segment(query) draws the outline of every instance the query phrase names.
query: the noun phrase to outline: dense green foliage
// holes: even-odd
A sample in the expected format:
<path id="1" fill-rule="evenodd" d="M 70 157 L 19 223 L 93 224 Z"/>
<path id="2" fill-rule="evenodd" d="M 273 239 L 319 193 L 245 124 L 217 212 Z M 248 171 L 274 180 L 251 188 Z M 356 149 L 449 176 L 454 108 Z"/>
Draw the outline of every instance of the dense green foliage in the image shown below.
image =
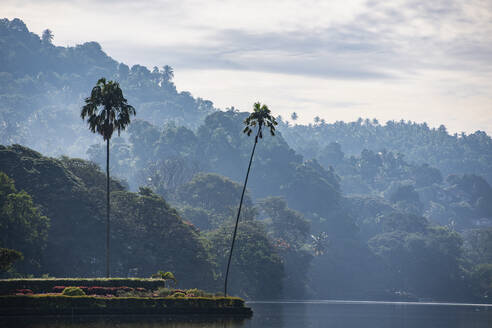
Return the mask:
<path id="1" fill-rule="evenodd" d="M 41 214 L 37 207 L 36 208 L 30 195 L 24 191 L 18 192 L 15 187 L 14 181 L 0 170 L 0 244 L 2 252 L 1 256 L 2 262 L 0 272 L 8 270 L 13 262 L 22 258 L 21 251 L 25 260 L 18 265 L 27 271 L 36 271 L 39 267 L 39 260 L 46 246 L 47 234 L 49 223 L 49 219 Z"/>
<path id="2" fill-rule="evenodd" d="M 455 174 L 474 174 L 483 176 L 488 182 L 492 184 L 492 139 L 482 130 L 468 135 L 464 133 L 450 135 L 442 124 L 439 128 L 431 128 L 425 123 L 419 124 L 408 121 L 389 121 L 382 125 L 375 119 L 360 120 L 347 123 L 340 121 L 330 123 L 320 122 L 307 125 L 291 125 L 281 121 L 280 130 L 291 147 L 307 158 L 317 158 L 324 166 L 333 165 L 339 157 L 332 143 L 338 143 L 346 154 L 350 156 L 358 155 L 366 149 L 376 152 L 385 150 L 404 155 L 413 163 L 420 163 L 424 162 L 439 169 L 444 175 Z"/>
<path id="3" fill-rule="evenodd" d="M 283 263 L 284 269 L 283 286 L 288 286 L 288 288 L 284 288 L 283 293 L 284 297 L 293 299 L 306 296 L 306 291 L 308 287 L 308 273 L 312 257 L 312 253 L 307 245 L 310 231 L 310 222 L 303 217 L 301 213 L 288 208 L 285 200 L 279 197 L 271 197 L 259 201 L 259 207 L 262 211 L 268 234 Z"/>
<path id="4" fill-rule="evenodd" d="M 78 159 L 63 158 L 59 160 L 45 157 L 29 149 L 18 146 L 0 147 L 0 170 L 5 172 L 16 181 L 17 186 L 29 192 L 33 199 L 51 219 L 51 224 L 45 236 L 46 248 L 39 256 L 41 267 L 37 270 L 18 270 L 23 273 L 48 273 L 55 276 L 100 276 L 103 271 L 104 227 L 101 223 L 104 216 L 104 174 L 94 165 Z M 126 191 L 117 181 L 112 181 L 112 206 L 114 210 L 114 230 L 111 236 L 114 252 L 112 265 L 116 274 L 120 276 L 136 275 L 148 277 L 162 268 L 167 268 L 178 276 L 184 286 L 196 286 L 197 282 L 208 286 L 213 285 L 213 269 L 202 241 L 194 228 L 182 220 L 178 213 L 173 209 L 160 197 L 145 188 L 139 194 Z M 20 246 L 31 239 L 20 236 L 5 246 L 23 251 L 27 259 L 29 253 Z M 7 238 L 7 234 L 2 231 L 1 238 Z M 42 248 L 37 246 L 36 251 L 41 252 Z M 16 216 L 6 216 L 10 219 Z"/>
<path id="5" fill-rule="evenodd" d="M 198 126 L 205 116 L 215 110 L 211 101 L 198 98 L 193 98 L 189 92 L 178 92 L 172 80 L 172 69 L 167 65 L 161 68 L 154 67 L 152 71 L 141 65 L 128 66 L 109 57 L 97 42 L 89 42 L 73 47 L 64 47 L 56 46 L 50 42 L 43 42 L 39 36 L 29 31 L 24 23 L 18 19 L 0 19 L 0 123 L 0 144 L 22 143 L 50 155 L 83 155 L 89 144 L 93 143 L 96 139 L 85 131 L 84 124 L 78 119 L 83 97 L 101 77 L 118 81 L 124 91 L 129 103 L 138 108 L 140 117 L 159 126 L 170 120 L 192 127 Z"/>
<path id="6" fill-rule="evenodd" d="M 12 265 L 18 260 L 23 259 L 23 257 L 22 253 L 18 252 L 18 251 L 6 248 L 0 248 L 0 273 L 11 270 L 12 269 Z"/>
<path id="7" fill-rule="evenodd" d="M 26 252 L 27 231 L 12 244 L 0 246 L 22 251 L 27 260 L 14 263 L 14 269 L 23 274 L 67 276 L 98 276 L 102 273 L 104 176 L 99 168 L 105 166 L 105 147 L 88 134 L 78 116 L 83 94 L 102 76 L 118 81 L 141 119 L 132 122 L 125 137 L 114 137 L 111 144 L 112 200 L 115 228 L 111 236 L 115 251 L 112 264 L 118 275 L 147 277 L 161 269 L 174 272 L 180 283 L 218 291 L 221 286 L 234 215 L 236 211 L 252 145 L 242 131 L 248 114 L 232 109 L 217 112 L 212 103 L 175 90 L 170 67 L 151 71 L 137 64 L 131 68 L 108 57 L 96 42 L 68 48 L 57 46 L 29 32 L 20 20 L 1 20 L 0 30 L 0 143 L 24 143 L 48 155 L 59 154 L 86 156 L 93 162 L 68 157 L 48 158 L 22 145 L 0 146 L 0 170 L 15 181 L 16 191 L 11 192 L 37 215 L 50 218 L 50 224 L 35 250 L 41 252 L 39 267 L 21 267 L 33 256 Z M 292 125 L 277 117 L 279 124 L 274 139 L 266 132 L 254 158 L 238 234 L 237 256 L 232 263 L 231 292 L 253 298 L 300 297 L 385 299 L 420 298 L 490 302 L 492 238 L 492 140 L 481 130 L 471 134 L 449 135 L 444 126 L 434 129 L 424 124 L 391 121 L 383 125 L 374 120 L 329 123 L 319 120 L 313 125 Z M 1 220 L 20 220 L 19 212 L 12 211 Z"/>
<path id="8" fill-rule="evenodd" d="M 229 290 L 231 294 L 239 293 L 249 298 L 270 299 L 274 299 L 282 296 L 282 284 L 283 272 L 282 259 L 274 250 L 273 243 L 269 240 L 262 224 L 254 220 L 247 220 L 239 223 L 238 233 L 234 253 L 232 260 L 229 284 Z M 230 224 L 221 226 L 220 228 L 209 233 L 208 238 L 210 241 L 210 251 L 222 273 L 225 273 L 231 242 L 233 228 L 232 221 Z M 223 282 L 223 277 L 219 280 Z"/>

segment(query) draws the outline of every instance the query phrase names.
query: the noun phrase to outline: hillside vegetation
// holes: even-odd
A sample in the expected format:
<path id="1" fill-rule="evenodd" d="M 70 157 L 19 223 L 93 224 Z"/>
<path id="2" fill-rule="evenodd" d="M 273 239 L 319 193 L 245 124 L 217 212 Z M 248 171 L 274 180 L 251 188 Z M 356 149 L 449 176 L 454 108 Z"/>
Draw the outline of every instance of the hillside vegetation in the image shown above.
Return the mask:
<path id="1" fill-rule="evenodd" d="M 0 25 L 0 135 L 1 207 L 0 248 L 20 250 L 24 256 L 4 276 L 49 274 L 56 276 L 101 276 L 103 271 L 105 177 L 99 168 L 105 166 L 106 152 L 101 141 L 90 136 L 78 114 L 84 98 L 100 76 L 119 81 L 129 103 L 137 109 L 137 117 L 124 134 L 111 140 L 112 205 L 112 267 L 115 275 L 147 277 L 159 270 L 173 271 L 181 285 L 220 290 L 237 207 L 253 141 L 242 132 L 247 113 L 231 109 L 219 112 L 210 102 L 176 91 L 169 68 L 150 71 L 139 64 L 130 68 L 108 57 L 96 42 L 66 48 L 43 42 L 19 20 L 1 20 Z M 424 124 L 368 121 L 326 123 L 320 120 L 313 125 L 293 125 L 282 119 L 276 136 L 264 135 L 257 149 L 245 199 L 231 272 L 231 293 L 257 299 L 292 298 L 430 299 L 487 301 L 491 292 L 492 274 L 492 157 L 492 141 L 485 132 L 449 136 L 444 126 L 434 130 Z M 11 210 L 14 199 L 22 203 L 26 211 Z M 23 227 L 15 235 L 8 233 L 13 226 Z"/>

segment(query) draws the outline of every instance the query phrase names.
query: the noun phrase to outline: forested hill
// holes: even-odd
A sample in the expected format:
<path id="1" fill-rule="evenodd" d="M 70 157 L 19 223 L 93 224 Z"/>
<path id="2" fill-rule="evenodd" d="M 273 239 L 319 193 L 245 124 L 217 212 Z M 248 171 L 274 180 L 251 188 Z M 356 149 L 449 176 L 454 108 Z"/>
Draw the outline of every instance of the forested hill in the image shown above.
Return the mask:
<path id="1" fill-rule="evenodd" d="M 105 177 L 100 168 L 105 166 L 106 153 L 100 137 L 89 132 L 79 115 L 83 101 L 100 77 L 119 81 L 129 103 L 136 108 L 137 115 L 122 135 L 111 138 L 111 175 L 121 181 L 114 181 L 111 193 L 115 274 L 147 276 L 159 269 L 172 270 L 187 283 L 202 282 L 214 289 L 222 282 L 233 217 L 236 211 L 244 177 L 254 139 L 242 133 L 247 113 L 235 110 L 219 111 L 210 102 L 175 89 L 172 67 L 148 69 L 139 65 L 130 67 L 107 56 L 95 41 L 74 47 L 58 47 L 52 44 L 50 33 L 41 37 L 29 32 L 22 20 L 0 20 L 0 146 L 0 246 L 22 251 L 26 258 L 9 275 L 20 273 L 91 276 L 100 274 L 102 262 L 104 187 Z M 231 291 L 255 299 L 285 297 L 290 298 L 401 299 L 402 295 L 447 300 L 488 301 L 491 294 L 492 264 L 492 145 L 490 137 L 482 132 L 466 135 L 449 135 L 445 128 L 432 129 L 423 124 L 368 121 L 326 123 L 320 119 L 310 125 L 291 125 L 280 118 L 276 136 L 265 135 L 259 142 L 255 155 L 239 231 L 237 256 L 233 259 Z"/>
<path id="2" fill-rule="evenodd" d="M 73 47 L 54 46 L 49 38 L 42 38 L 31 32 L 20 19 L 1 19 L 0 24 L 0 144 L 22 143 L 50 155 L 68 154 L 84 156 L 88 146 L 96 140 L 87 130 L 80 118 L 80 107 L 83 101 L 99 78 L 105 77 L 119 82 L 129 103 L 136 107 L 138 116 L 158 126 L 170 120 L 189 127 L 197 127 L 206 115 L 216 111 L 211 101 L 192 97 L 189 92 L 178 92 L 172 80 L 175 75 L 171 66 L 154 67 L 152 71 L 141 65 L 128 66 L 109 57 L 97 42 L 89 42 Z"/>
<path id="3" fill-rule="evenodd" d="M 447 132 L 446 127 L 442 125 L 438 128 L 431 128 L 425 123 L 420 124 L 402 121 L 398 122 L 390 121 L 383 125 L 376 120 L 360 119 L 354 122 L 348 122 L 338 121 L 334 123 L 327 123 L 323 120 L 315 119 L 314 124 L 304 125 L 293 125 L 286 121 L 280 127 L 284 137 L 291 147 L 306 158 L 317 158 L 321 164 L 328 166 L 336 164 L 338 156 L 337 149 L 346 157 L 359 155 L 365 149 L 376 152 L 389 151 L 398 153 L 408 161 L 419 164 L 425 163 L 438 168 L 446 176 L 454 173 L 482 175 L 489 183 L 492 183 L 492 139 L 482 130 L 468 135 L 464 133 L 451 135 Z"/>
<path id="4" fill-rule="evenodd" d="M 49 155 L 72 155 L 85 158 L 88 146 L 97 142 L 97 138 L 90 134 L 79 117 L 80 106 L 98 79 L 102 76 L 119 81 L 130 104 L 137 108 L 137 117 L 159 127 L 172 120 L 177 125 L 195 129 L 203 123 L 206 116 L 216 111 L 211 101 L 192 97 L 189 92 L 178 92 L 172 80 L 175 73 L 170 66 L 155 67 L 151 70 L 141 65 L 128 66 L 115 60 L 106 54 L 97 42 L 89 42 L 73 47 L 55 46 L 49 38 L 39 36 L 29 31 L 21 19 L 0 19 L 0 144 L 21 143 Z M 444 126 L 434 129 L 422 124 L 402 121 L 398 122 L 390 121 L 383 125 L 376 120 L 361 120 L 347 123 L 343 122 L 327 123 L 323 120 L 316 119 L 313 125 L 295 125 L 284 120 L 279 128 L 290 147 L 307 159 L 315 158 L 326 167 L 333 164 L 330 160 L 333 143 L 338 143 L 346 158 L 359 154 L 365 149 L 379 152 L 384 150 L 402 154 L 408 161 L 419 164 L 426 163 L 438 168 L 445 176 L 456 173 L 481 175 L 492 184 L 492 139 L 485 133 L 480 131 L 470 134 L 450 135 Z"/>

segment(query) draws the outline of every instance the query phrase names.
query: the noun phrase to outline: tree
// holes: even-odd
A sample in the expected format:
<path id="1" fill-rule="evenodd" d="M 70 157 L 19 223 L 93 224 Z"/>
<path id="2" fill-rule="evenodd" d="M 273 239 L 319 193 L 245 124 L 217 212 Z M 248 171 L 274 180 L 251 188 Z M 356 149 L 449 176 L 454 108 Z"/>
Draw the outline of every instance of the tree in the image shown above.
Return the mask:
<path id="1" fill-rule="evenodd" d="M 279 255 L 275 246 L 269 238 L 263 224 L 257 220 L 243 220 L 239 223 L 240 227 L 237 237 L 237 245 L 231 271 L 234 277 L 230 284 L 229 288 L 234 294 L 251 299 L 273 299 L 282 297 L 282 283 L 284 276 L 284 268 L 282 259 Z M 230 247 L 231 238 L 230 229 L 232 228 L 233 222 L 226 224 L 208 233 L 207 237 L 210 246 L 209 250 L 215 263 L 217 263 L 218 267 L 225 265 L 227 258 L 227 252 Z"/>
<path id="2" fill-rule="evenodd" d="M 180 278 L 181 286 L 190 288 L 199 284 L 208 288 L 213 282 L 213 268 L 210 262 L 206 247 L 196 228 L 188 222 L 184 221 L 175 210 L 161 197 L 148 188 L 140 188 L 138 193 L 123 191 L 116 191 L 111 194 L 112 214 L 112 221 L 118 228 L 113 230 L 112 237 L 112 266 L 114 273 L 125 277 L 130 270 L 138 270 L 138 276 L 148 276 L 164 268 Z"/>
<path id="3" fill-rule="evenodd" d="M 191 180 L 195 174 L 199 171 L 197 163 L 186 161 L 182 156 L 176 156 L 164 160 L 160 160 L 150 163 L 139 172 L 139 180 L 141 181 L 140 185 L 146 185 L 156 192 L 164 197 L 165 199 L 172 198 L 175 193 L 177 188 Z"/>
<path id="4" fill-rule="evenodd" d="M 18 192 L 12 179 L 4 173 L 0 171 L 0 263 L 0 272 L 8 270 L 13 262 L 24 257 L 21 254 L 25 255 L 26 261 L 22 263 L 20 269 L 25 272 L 32 272 L 39 267 L 42 251 L 45 249 L 49 225 L 49 219 L 41 214 L 40 210 L 35 206 L 31 197 L 27 192 L 23 191 Z"/>
<path id="5" fill-rule="evenodd" d="M 291 119 L 294 121 L 296 121 L 298 118 L 298 114 L 295 112 L 294 111 L 291 115 Z"/>
<path id="6" fill-rule="evenodd" d="M 211 173 L 199 173 L 190 181 L 179 188 L 176 193 L 177 200 L 181 202 L 197 208 L 201 208 L 215 213 L 225 218 L 229 218 L 235 212 L 237 204 L 237 197 L 241 196 L 242 185 L 220 175 Z M 250 207 L 253 205 L 250 197 L 246 191 L 244 198 L 244 205 Z"/>
<path id="7" fill-rule="evenodd" d="M 152 274 L 151 278 L 155 278 L 162 279 L 164 282 L 164 286 L 166 286 L 166 281 L 170 280 L 173 281 L 174 286 L 176 286 L 177 282 L 177 281 L 173 273 L 168 271 L 166 272 L 159 270 L 157 273 L 153 274 Z"/>
<path id="8" fill-rule="evenodd" d="M 304 218 L 302 214 L 287 207 L 286 201 L 280 197 L 269 197 L 259 202 L 262 210 L 268 217 L 267 221 L 273 238 L 276 240 L 283 240 L 288 248 L 298 250 L 303 246 L 309 234 L 310 228 L 310 222 Z"/>
<path id="9" fill-rule="evenodd" d="M 163 73 L 164 79 L 166 82 L 170 82 L 173 79 L 174 75 L 174 70 L 171 66 L 167 65 L 166 65 L 164 66 L 163 67 Z"/>
<path id="10" fill-rule="evenodd" d="M 24 258 L 23 257 L 22 253 L 12 249 L 4 248 L 0 248 L 0 273 L 5 272 L 11 269 L 14 262 L 18 260 L 22 260 Z"/>
<path id="11" fill-rule="evenodd" d="M 254 104 L 253 112 L 245 119 L 244 123 L 246 126 L 242 132 L 250 136 L 256 126 L 258 127 L 253 148 L 251 154 L 242 192 L 235 225 L 227 267 L 226 271 L 224 287 L 224 295 L 227 296 L 227 284 L 229 271 L 237 230 L 239 220 L 243 201 L 247 183 L 252 162 L 256 146 L 258 142 L 258 138 L 262 138 L 262 130 L 263 126 L 270 130 L 271 135 L 275 136 L 275 126 L 278 124 L 275 118 L 270 114 L 271 112 L 268 107 L 258 102 Z"/>
<path id="12" fill-rule="evenodd" d="M 311 235 L 312 241 L 311 246 L 313 250 L 315 256 L 320 256 L 324 254 L 327 251 L 329 244 L 328 234 L 326 232 L 322 232 L 316 235 Z"/>
<path id="13" fill-rule="evenodd" d="M 280 197 L 270 197 L 259 201 L 260 208 L 265 215 L 263 222 L 266 224 L 268 234 L 277 253 L 281 257 L 284 270 L 283 286 L 289 286 L 283 290 L 283 297 L 293 299 L 298 299 L 304 297 L 308 281 L 308 273 L 313 256 L 306 246 L 306 242 L 310 231 L 310 222 L 304 218 L 302 214 L 287 207 L 286 201 Z"/>
<path id="14" fill-rule="evenodd" d="M 121 131 L 125 129 L 130 122 L 130 115 L 137 115 L 134 107 L 128 104 L 118 83 L 101 78 L 91 92 L 91 96 L 85 99 L 85 104 L 82 108 L 81 115 L 82 120 L 86 118 L 91 132 L 100 134 L 106 142 L 106 178 L 107 182 L 106 187 L 106 209 L 107 207 L 106 216 L 106 276 L 110 277 L 110 270 L 109 266 L 110 260 L 110 247 L 109 243 L 110 237 L 110 185 L 109 158 L 110 140 L 114 131 L 117 130 L 119 135 Z"/>
<path id="15" fill-rule="evenodd" d="M 45 29 L 42 34 L 42 39 L 43 43 L 48 44 L 52 44 L 52 42 L 54 38 L 53 32 L 49 29 Z"/>

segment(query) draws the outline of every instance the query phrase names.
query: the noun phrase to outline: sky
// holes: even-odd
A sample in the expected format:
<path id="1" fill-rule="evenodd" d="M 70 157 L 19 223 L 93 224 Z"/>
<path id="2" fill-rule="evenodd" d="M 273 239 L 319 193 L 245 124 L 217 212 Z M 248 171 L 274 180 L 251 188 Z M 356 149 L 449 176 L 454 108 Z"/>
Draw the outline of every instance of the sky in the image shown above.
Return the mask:
<path id="1" fill-rule="evenodd" d="M 381 122 L 401 119 L 427 123 L 435 128 L 444 123 L 450 133 L 482 130 L 492 135 L 492 0 L 442 0 L 415 1 L 409 0 L 375 1 L 351 0 L 338 1 L 264 0 L 233 1 L 223 0 L 192 1 L 76 0 L 72 1 L 50 0 L 1 0 L 0 17 L 21 18 L 32 32 L 39 34 L 46 28 L 53 30 L 55 45 L 70 46 L 96 40 L 110 56 L 129 65 L 140 64 L 148 67 L 170 65 L 175 69 L 175 83 L 178 89 L 212 101 L 219 108 L 234 107 L 247 112 L 257 100 L 267 104 L 275 115 L 280 115 L 288 120 L 293 111 L 299 115 L 298 123 L 310 123 L 316 115 L 330 123 L 338 120 L 352 121 L 358 118 L 376 118 Z"/>

